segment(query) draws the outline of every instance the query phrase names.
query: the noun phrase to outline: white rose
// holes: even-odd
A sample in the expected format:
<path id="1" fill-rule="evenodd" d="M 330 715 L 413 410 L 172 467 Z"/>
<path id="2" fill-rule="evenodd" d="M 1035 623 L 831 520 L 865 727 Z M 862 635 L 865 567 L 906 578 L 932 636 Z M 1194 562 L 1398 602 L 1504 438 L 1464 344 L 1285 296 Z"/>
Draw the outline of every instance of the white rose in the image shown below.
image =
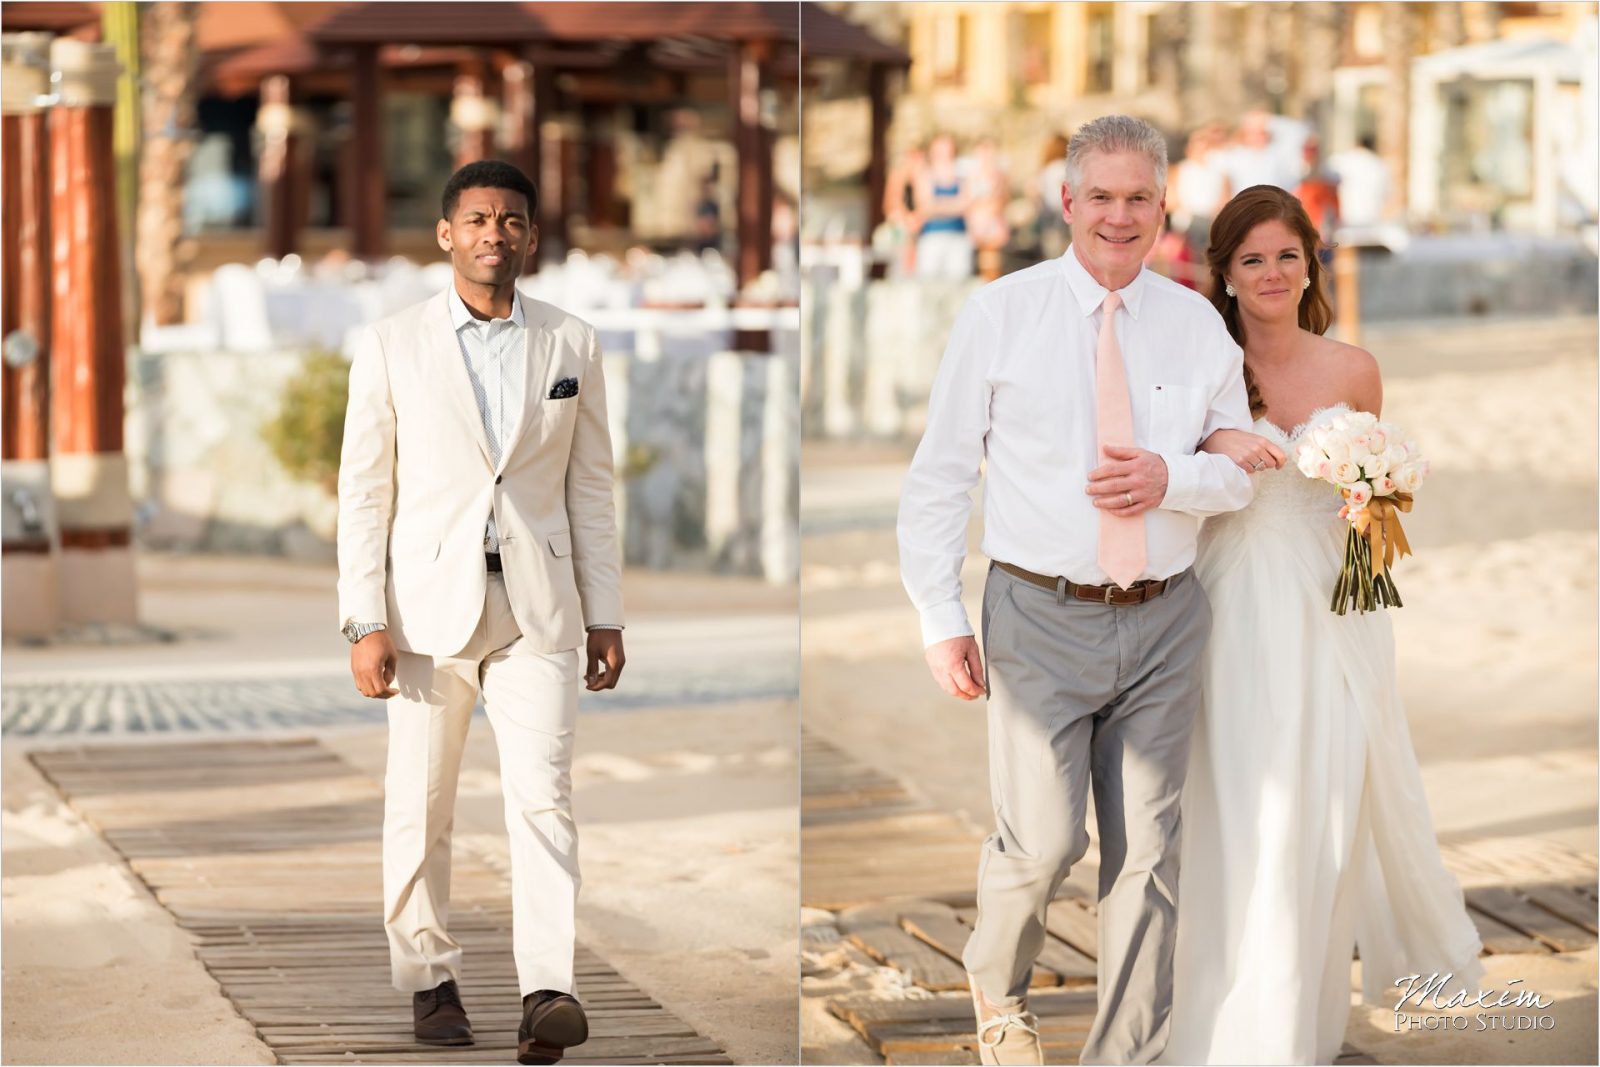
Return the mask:
<path id="1" fill-rule="evenodd" d="M 1392 471 L 1406 461 L 1406 453 L 1403 445 L 1396 443 L 1391 443 L 1383 452 L 1383 456 L 1389 470 Z"/>
<path id="2" fill-rule="evenodd" d="M 1373 493 L 1372 486 L 1364 481 L 1354 481 L 1354 483 L 1342 485 L 1341 488 L 1347 492 L 1350 506 L 1355 509 L 1363 508 L 1371 501 Z"/>
<path id="3" fill-rule="evenodd" d="M 1342 461 L 1336 461 L 1333 466 L 1332 475 L 1335 480 L 1343 486 L 1356 482 L 1361 478 L 1361 468 L 1353 461 L 1347 459 Z"/>
<path id="4" fill-rule="evenodd" d="M 1383 451 L 1388 447 L 1388 436 L 1383 424 L 1379 423 L 1367 431 L 1367 435 L 1370 441 L 1370 446 L 1375 455 Z"/>
<path id="5" fill-rule="evenodd" d="M 1383 455 L 1379 454 L 1373 454 L 1365 458 L 1361 464 L 1364 475 L 1369 479 L 1375 478 L 1385 475 L 1389 472 L 1389 467 Z"/>
<path id="6" fill-rule="evenodd" d="M 1397 490 L 1397 483 L 1391 478 L 1387 476 L 1380 476 L 1372 479 L 1372 488 L 1375 495 L 1380 496 L 1393 496 Z"/>
<path id="7" fill-rule="evenodd" d="M 1328 458 L 1335 464 L 1352 459 L 1352 455 L 1349 445 L 1345 441 L 1336 439 L 1325 449 Z"/>
<path id="8" fill-rule="evenodd" d="M 1374 426 L 1378 421 L 1376 416 L 1370 412 L 1356 411 L 1348 414 L 1345 418 L 1349 426 L 1358 430 L 1366 430 Z"/>
<path id="9" fill-rule="evenodd" d="M 1330 424 L 1323 424 L 1314 428 L 1311 432 L 1312 440 L 1318 448 L 1325 451 L 1334 443 L 1340 439 L 1340 435 L 1334 430 Z"/>
<path id="10" fill-rule="evenodd" d="M 1297 452 L 1297 466 L 1301 473 L 1310 479 L 1318 477 L 1317 471 L 1319 463 L 1326 462 L 1326 458 L 1318 450 L 1303 446 Z"/>
<path id="11" fill-rule="evenodd" d="M 1400 492 L 1409 493 L 1415 493 L 1420 487 L 1424 477 L 1423 472 L 1419 466 L 1413 463 L 1403 464 L 1392 476 Z"/>
<path id="12" fill-rule="evenodd" d="M 1359 432 L 1352 435 L 1349 440 L 1351 456 L 1359 462 L 1364 462 L 1365 458 L 1371 455 L 1375 450 L 1369 435 L 1364 432 Z"/>

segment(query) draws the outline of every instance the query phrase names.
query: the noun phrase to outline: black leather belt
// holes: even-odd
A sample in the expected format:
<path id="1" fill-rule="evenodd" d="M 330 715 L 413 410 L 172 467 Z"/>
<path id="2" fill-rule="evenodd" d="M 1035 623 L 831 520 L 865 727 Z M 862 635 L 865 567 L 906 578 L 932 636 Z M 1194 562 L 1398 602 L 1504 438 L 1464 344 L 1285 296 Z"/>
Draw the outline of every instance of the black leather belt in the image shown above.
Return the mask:
<path id="1" fill-rule="evenodd" d="M 503 571 L 501 557 L 499 553 L 485 553 L 487 569 L 489 573 L 499 573 Z"/>
<path id="2" fill-rule="evenodd" d="M 1142 580 L 1125 589 L 1114 585 L 1092 586 L 1076 584 L 1062 577 L 1051 577 L 1035 573 L 1004 562 L 995 561 L 996 566 L 1007 573 L 1030 583 L 1055 592 L 1063 599 L 1069 595 L 1078 599 L 1111 605 L 1123 606 L 1141 604 L 1162 594 L 1168 586 L 1170 579 L 1156 580 Z"/>

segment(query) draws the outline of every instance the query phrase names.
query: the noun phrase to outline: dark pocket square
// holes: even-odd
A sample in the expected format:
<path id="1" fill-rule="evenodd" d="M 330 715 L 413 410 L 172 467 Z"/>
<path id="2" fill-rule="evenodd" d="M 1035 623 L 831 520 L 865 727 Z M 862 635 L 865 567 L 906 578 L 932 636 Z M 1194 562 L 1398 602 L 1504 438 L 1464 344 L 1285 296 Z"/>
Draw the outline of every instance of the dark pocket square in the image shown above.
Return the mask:
<path id="1" fill-rule="evenodd" d="M 547 399 L 564 399 L 578 395 L 578 380 L 574 377 L 567 377 L 556 382 L 549 392 Z"/>

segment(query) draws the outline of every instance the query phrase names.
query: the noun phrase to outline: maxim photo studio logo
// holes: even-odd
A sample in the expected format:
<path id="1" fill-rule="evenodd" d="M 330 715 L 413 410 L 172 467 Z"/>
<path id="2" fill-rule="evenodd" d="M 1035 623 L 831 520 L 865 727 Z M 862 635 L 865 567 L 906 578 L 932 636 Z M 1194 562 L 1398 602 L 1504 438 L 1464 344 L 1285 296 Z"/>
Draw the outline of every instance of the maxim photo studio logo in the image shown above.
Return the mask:
<path id="1" fill-rule="evenodd" d="M 1414 975 L 1399 978 L 1393 984 L 1402 991 L 1395 1005 L 1394 1032 L 1410 1030 L 1501 1031 L 1554 1030 L 1555 1018 L 1543 1012 L 1555 1002 L 1528 988 L 1514 988 L 1524 982 L 1521 978 L 1508 979 L 1504 989 L 1482 989 L 1469 991 L 1454 981 L 1454 973 L 1434 974 L 1428 976 Z M 1408 1008 L 1443 1011 L 1477 1009 L 1477 1014 L 1433 1014 L 1429 1011 L 1412 1014 Z"/>

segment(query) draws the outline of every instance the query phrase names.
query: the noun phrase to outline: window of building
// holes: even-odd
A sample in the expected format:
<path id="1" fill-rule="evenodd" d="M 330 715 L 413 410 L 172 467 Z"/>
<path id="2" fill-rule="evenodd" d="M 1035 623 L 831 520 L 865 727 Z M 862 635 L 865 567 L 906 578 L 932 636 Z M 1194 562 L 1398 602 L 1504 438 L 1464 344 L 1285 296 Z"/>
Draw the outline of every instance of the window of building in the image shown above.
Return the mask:
<path id="1" fill-rule="evenodd" d="M 1115 18 L 1114 5 L 1110 3 L 1091 3 L 1086 13 L 1086 57 L 1085 90 L 1087 94 L 1110 93 L 1113 89 L 1113 69 L 1115 50 Z"/>
<path id="2" fill-rule="evenodd" d="M 933 70 L 936 84 L 943 86 L 960 86 L 966 83 L 966 61 L 969 33 L 968 16 L 958 11 L 938 14 L 933 27 Z"/>
<path id="3" fill-rule="evenodd" d="M 1047 85 L 1052 79 L 1054 28 L 1054 10 L 1025 10 L 1020 17 L 1020 49 L 1018 70 L 1025 85 Z"/>

